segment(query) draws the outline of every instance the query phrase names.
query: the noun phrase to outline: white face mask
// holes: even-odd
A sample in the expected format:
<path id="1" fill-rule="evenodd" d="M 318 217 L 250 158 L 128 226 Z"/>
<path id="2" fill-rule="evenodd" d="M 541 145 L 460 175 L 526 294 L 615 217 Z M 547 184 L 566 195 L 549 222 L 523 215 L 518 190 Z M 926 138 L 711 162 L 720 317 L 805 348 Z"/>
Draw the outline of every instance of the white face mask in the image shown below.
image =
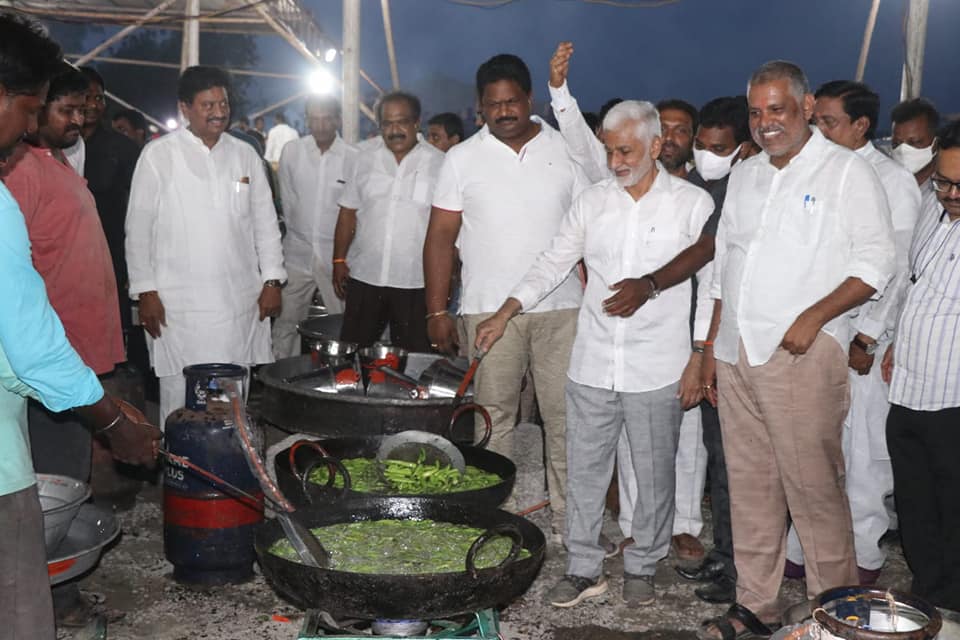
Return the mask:
<path id="1" fill-rule="evenodd" d="M 732 167 L 732 161 L 740 151 L 742 145 L 738 145 L 738 147 L 727 156 L 720 156 L 708 150 L 694 148 L 693 153 L 697 170 L 703 179 L 709 181 L 720 179 L 728 175 Z"/>
<path id="2" fill-rule="evenodd" d="M 907 143 L 902 143 L 892 150 L 891 155 L 893 159 L 911 172 L 915 174 L 930 163 L 934 156 L 933 147 L 933 143 L 929 146 L 922 148 L 916 148 Z"/>

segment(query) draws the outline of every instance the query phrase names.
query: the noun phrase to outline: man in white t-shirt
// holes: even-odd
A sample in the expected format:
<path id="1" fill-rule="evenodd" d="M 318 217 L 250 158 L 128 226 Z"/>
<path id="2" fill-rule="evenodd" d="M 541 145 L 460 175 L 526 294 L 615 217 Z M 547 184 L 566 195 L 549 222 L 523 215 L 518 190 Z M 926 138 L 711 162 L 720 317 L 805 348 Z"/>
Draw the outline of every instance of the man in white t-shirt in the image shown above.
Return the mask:
<path id="1" fill-rule="evenodd" d="M 486 125 L 470 138 L 448 151 L 438 182 L 424 252 L 427 299 L 427 326 L 432 344 L 445 353 L 457 352 L 456 326 L 446 309 L 456 245 L 462 261 L 462 311 L 470 337 L 479 323 L 494 313 L 541 251 L 546 249 L 576 195 L 589 184 L 580 167 L 571 159 L 560 134 L 531 113 L 532 99 L 530 73 L 523 61 L 514 55 L 500 54 L 481 65 L 477 73 L 477 92 Z M 564 387 L 582 288 L 576 276 L 570 274 L 548 295 L 510 325 L 505 335 L 485 357 L 475 379 L 476 401 L 490 411 L 494 425 L 489 448 L 512 458 L 512 435 L 517 419 L 521 380 L 528 367 L 532 372 L 545 432 L 549 491 L 556 533 L 563 529 L 566 461 Z"/>

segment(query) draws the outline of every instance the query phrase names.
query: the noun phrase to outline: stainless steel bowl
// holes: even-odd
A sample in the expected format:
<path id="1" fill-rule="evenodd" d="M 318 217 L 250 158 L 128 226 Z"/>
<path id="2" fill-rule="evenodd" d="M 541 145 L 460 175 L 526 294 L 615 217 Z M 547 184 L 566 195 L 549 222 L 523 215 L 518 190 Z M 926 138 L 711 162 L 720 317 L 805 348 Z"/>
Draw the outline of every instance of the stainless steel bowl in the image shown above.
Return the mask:
<path id="1" fill-rule="evenodd" d="M 66 476 L 50 474 L 37 474 L 37 486 L 43 514 L 45 541 L 46 550 L 49 555 L 57 549 L 67 534 L 73 521 L 83 504 L 90 498 L 91 488 L 85 483 Z"/>
<path id="2" fill-rule="evenodd" d="M 54 554 L 48 553 L 48 573 L 52 585 L 59 584 L 84 573 L 95 566 L 101 555 L 103 548 L 119 535 L 120 529 L 118 521 L 111 513 L 92 504 L 81 506 L 62 543 Z"/>

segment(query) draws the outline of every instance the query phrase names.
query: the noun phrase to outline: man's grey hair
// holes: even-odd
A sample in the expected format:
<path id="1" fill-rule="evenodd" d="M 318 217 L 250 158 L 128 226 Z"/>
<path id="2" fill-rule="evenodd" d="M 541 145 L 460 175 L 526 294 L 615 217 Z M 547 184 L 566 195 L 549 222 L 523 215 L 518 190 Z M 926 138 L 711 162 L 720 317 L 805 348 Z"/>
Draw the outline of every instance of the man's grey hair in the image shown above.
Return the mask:
<path id="1" fill-rule="evenodd" d="M 661 129 L 659 114 L 655 106 L 648 101 L 626 100 L 617 104 L 608 111 L 603 120 L 602 125 L 604 131 L 612 131 L 620 128 L 629 123 L 634 123 L 636 136 L 649 145 L 656 136 L 660 135 Z"/>
<path id="2" fill-rule="evenodd" d="M 806 75 L 800 67 L 792 62 L 781 60 L 774 60 L 765 63 L 753 72 L 747 86 L 748 95 L 751 87 L 785 79 L 789 81 L 790 90 L 798 102 L 802 102 L 805 95 L 810 93 L 810 87 Z"/>

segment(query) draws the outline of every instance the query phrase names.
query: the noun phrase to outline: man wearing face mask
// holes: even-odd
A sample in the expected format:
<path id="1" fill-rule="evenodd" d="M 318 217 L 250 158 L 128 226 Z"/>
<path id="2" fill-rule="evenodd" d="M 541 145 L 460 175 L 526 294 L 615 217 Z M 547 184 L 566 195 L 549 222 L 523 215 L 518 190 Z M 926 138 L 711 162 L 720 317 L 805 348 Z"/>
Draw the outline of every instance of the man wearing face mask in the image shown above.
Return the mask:
<path id="1" fill-rule="evenodd" d="M 141 322 L 149 335 L 150 359 L 160 383 L 161 425 L 172 411 L 184 404 L 185 392 L 184 366 L 207 362 L 226 362 L 250 366 L 273 361 L 269 318 L 277 316 L 282 306 L 281 289 L 286 279 L 277 216 L 261 160 L 252 146 L 226 133 L 230 120 L 230 77 L 222 68 L 196 65 L 185 70 L 178 83 L 179 110 L 189 125 L 146 144 L 135 171 L 126 223 L 126 254 L 130 277 L 130 295 L 139 297 Z"/>
<path id="2" fill-rule="evenodd" d="M 610 109 L 603 122 L 604 141 L 613 178 L 595 184 L 576 199 L 547 250 L 542 252 L 496 313 L 478 325 L 475 345 L 483 352 L 493 347 L 520 313 L 532 308 L 562 281 L 582 258 L 588 273 L 566 384 L 568 459 L 567 558 L 566 575 L 546 596 L 550 605 L 568 608 L 608 590 L 602 571 L 604 552 L 597 541 L 602 521 L 604 496 L 613 471 L 613 458 L 624 433 L 630 450 L 637 495 L 629 514 L 635 542 L 624 549 L 623 601 L 631 608 L 655 601 L 654 576 L 657 562 L 668 552 L 673 516 L 674 464 L 683 411 L 679 397 L 685 394 L 680 378 L 690 353 L 689 314 L 690 280 L 665 294 L 657 305 L 649 305 L 629 315 L 622 313 L 622 302 L 610 300 L 608 283 L 643 278 L 650 270 L 693 242 L 714 206 L 706 192 L 664 171 L 655 158 L 660 154 L 660 125 L 656 109 L 650 102 L 624 101 Z M 703 312 L 709 313 L 710 303 L 703 295 Z"/>
<path id="3" fill-rule="evenodd" d="M 30 239 L 34 266 L 43 278 L 51 304 L 61 319 L 68 339 L 85 363 L 99 376 L 111 373 L 116 364 L 125 360 L 116 285 L 110 253 L 94 200 L 85 181 L 66 162 L 61 149 L 74 145 L 80 136 L 84 118 L 87 82 L 81 73 L 64 63 L 57 75 L 52 78 L 46 104 L 40 115 L 38 131 L 24 142 L 7 164 L 3 180 L 23 212 Z M 91 469 L 91 435 L 89 429 L 72 413 L 51 413 L 36 401 L 29 404 L 30 431 L 35 467 L 38 472 L 63 474 L 84 481 L 89 480 Z"/>
<path id="4" fill-rule="evenodd" d="M 934 193 L 930 179 L 935 169 L 935 156 L 937 151 L 936 134 L 940 121 L 940 115 L 932 103 L 924 98 L 917 98 L 902 102 L 895 106 L 890 114 L 893 122 L 892 133 L 892 148 L 891 156 L 914 175 L 923 195 Z"/>
<path id="5" fill-rule="evenodd" d="M 337 295 L 346 300 L 340 339 L 366 346 L 378 340 L 389 324 L 391 343 L 411 351 L 428 352 L 432 349 L 425 325 L 424 275 L 422 254 L 432 197 L 444 155 L 431 145 L 419 142 L 421 106 L 418 97 L 402 92 L 392 92 L 382 97 L 376 108 L 383 144 L 361 150 L 347 172 L 346 184 L 339 200 L 340 210 L 336 225 L 333 250 L 333 285 Z"/>
<path id="6" fill-rule="evenodd" d="M 844 421 L 843 446 L 846 473 L 845 480 L 852 517 L 860 585 L 871 585 L 877 581 L 886 555 L 877 543 L 888 528 L 889 520 L 884 498 L 893 493 L 893 477 L 885 434 L 886 417 L 889 410 L 888 386 L 882 379 L 878 360 L 891 344 L 905 289 L 908 284 L 907 255 L 920 209 L 921 195 L 912 174 L 874 147 L 872 142 L 879 113 L 879 96 L 862 83 L 840 80 L 826 83 L 816 91 L 813 121 L 828 140 L 853 150 L 871 163 L 881 180 L 891 213 L 896 250 L 896 274 L 886 288 L 849 313 L 855 334 L 849 345 L 848 374 L 851 394 L 849 411 Z M 788 540 L 788 575 L 795 576 L 803 570 L 803 556 L 795 529 L 791 528 Z"/>
<path id="7" fill-rule="evenodd" d="M 343 307 L 332 286 L 334 232 L 339 211 L 339 200 L 344 188 L 346 163 L 356 156 L 356 150 L 338 135 L 341 119 L 341 107 L 337 98 L 326 96 L 312 96 L 307 99 L 305 113 L 310 134 L 285 146 L 280 157 L 279 179 L 287 232 L 283 240 L 285 264 L 289 280 L 283 291 L 283 308 L 273 327 L 273 348 L 276 358 L 287 358 L 301 353 L 296 324 L 305 318 L 315 290 L 319 290 L 325 309 L 332 314 L 342 313 Z"/>

